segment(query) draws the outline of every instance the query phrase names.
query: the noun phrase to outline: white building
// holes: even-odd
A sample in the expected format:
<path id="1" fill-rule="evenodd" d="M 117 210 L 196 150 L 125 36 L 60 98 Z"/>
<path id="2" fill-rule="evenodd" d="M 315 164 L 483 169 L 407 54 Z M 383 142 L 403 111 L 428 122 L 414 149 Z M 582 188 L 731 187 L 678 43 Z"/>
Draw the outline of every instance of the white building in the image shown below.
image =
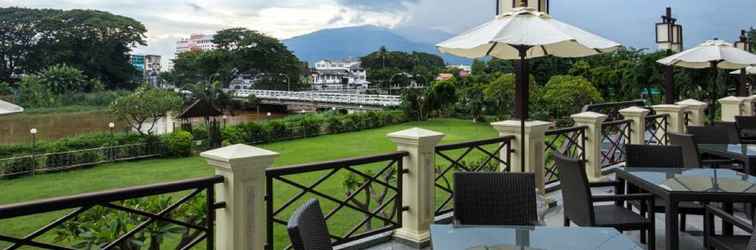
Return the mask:
<path id="1" fill-rule="evenodd" d="M 215 35 L 201 34 L 192 34 L 189 38 L 185 38 L 181 39 L 177 42 L 176 49 L 177 54 L 189 51 L 206 51 L 215 49 L 216 45 L 212 41 Z"/>
<path id="2" fill-rule="evenodd" d="M 153 86 L 159 86 L 159 75 L 162 69 L 161 60 L 161 55 L 130 55 L 130 62 L 135 69 L 141 74 L 142 80 Z"/>
<path id="3" fill-rule="evenodd" d="M 368 89 L 370 82 L 367 81 L 367 71 L 361 67 L 361 62 L 356 60 L 347 60 L 332 61 L 330 60 L 322 60 L 315 63 L 312 73 L 312 87 L 317 90 L 331 90 L 354 89 Z"/>

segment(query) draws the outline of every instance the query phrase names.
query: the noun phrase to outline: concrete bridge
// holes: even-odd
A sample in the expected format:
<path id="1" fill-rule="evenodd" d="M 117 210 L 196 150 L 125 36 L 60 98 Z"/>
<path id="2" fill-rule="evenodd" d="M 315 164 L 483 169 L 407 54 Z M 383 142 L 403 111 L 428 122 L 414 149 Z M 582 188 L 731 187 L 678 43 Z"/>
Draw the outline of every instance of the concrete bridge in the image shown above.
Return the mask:
<path id="1" fill-rule="evenodd" d="M 240 90 L 228 90 L 233 92 L 234 97 L 238 99 L 245 99 L 250 95 L 255 95 L 261 104 L 321 108 L 331 108 L 355 110 L 381 110 L 388 107 L 395 107 L 401 105 L 401 97 L 392 95 L 372 95 L 344 93 L 312 92 L 279 91 L 271 90 L 259 90 L 244 89 Z"/>

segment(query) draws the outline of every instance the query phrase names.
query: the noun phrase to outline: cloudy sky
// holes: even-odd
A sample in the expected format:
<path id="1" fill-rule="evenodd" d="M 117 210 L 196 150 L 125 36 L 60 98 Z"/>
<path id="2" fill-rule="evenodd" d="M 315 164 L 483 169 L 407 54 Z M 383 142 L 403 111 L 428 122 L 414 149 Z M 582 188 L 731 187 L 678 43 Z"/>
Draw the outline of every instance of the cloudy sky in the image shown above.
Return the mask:
<path id="1" fill-rule="evenodd" d="M 131 17 L 143 22 L 148 29 L 149 46 L 135 49 L 140 53 L 152 53 L 171 56 L 175 48 L 175 41 L 192 33 L 208 33 L 228 27 L 246 27 L 283 39 L 312 32 L 320 29 L 371 24 L 387 27 L 422 27 L 441 30 L 455 34 L 484 22 L 494 15 L 495 0 L 214 0 L 132 0 L 126 1 L 104 0 L 0 0 L 0 7 L 15 6 L 38 8 L 87 9 L 97 9 Z M 653 24 L 659 20 L 666 6 L 672 6 L 675 13 L 684 26 L 687 47 L 715 37 L 731 41 L 736 38 L 740 29 L 756 25 L 756 1 L 752 0 L 551 0 L 551 14 L 559 19 L 632 47 L 641 48 L 653 48 Z"/>

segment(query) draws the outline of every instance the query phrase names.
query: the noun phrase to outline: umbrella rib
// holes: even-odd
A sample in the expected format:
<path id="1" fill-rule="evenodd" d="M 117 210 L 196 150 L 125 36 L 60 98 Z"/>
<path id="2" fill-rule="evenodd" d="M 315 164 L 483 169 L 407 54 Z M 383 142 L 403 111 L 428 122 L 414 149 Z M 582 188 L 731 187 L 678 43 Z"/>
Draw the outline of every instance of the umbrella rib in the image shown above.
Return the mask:
<path id="1" fill-rule="evenodd" d="M 494 42 L 493 44 L 488 50 L 486 54 L 486 56 L 490 56 L 490 55 L 493 50 L 498 44 L 498 42 Z"/>
<path id="2" fill-rule="evenodd" d="M 545 46 L 541 45 L 540 47 L 542 50 L 545 56 L 548 56 L 549 54 L 550 53 L 546 50 Z"/>

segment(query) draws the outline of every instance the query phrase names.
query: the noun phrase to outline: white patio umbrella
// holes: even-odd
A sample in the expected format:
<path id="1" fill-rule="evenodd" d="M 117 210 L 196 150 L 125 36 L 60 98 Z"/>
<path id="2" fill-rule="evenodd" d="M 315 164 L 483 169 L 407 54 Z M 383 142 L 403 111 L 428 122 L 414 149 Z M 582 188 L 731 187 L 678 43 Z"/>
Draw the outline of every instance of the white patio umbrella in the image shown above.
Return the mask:
<path id="1" fill-rule="evenodd" d="M 441 52 L 472 59 L 490 56 L 501 59 L 520 61 L 517 74 L 516 95 L 515 101 L 516 108 L 515 117 L 521 119 L 522 129 L 522 138 L 524 138 L 525 122 L 528 117 L 528 87 L 529 77 L 527 59 L 551 55 L 559 57 L 583 57 L 613 51 L 619 48 L 621 44 L 608 40 L 575 27 L 558 21 L 545 13 L 539 12 L 532 8 L 518 8 L 510 12 L 501 14 L 492 20 L 448 40 L 436 45 Z M 525 155 L 524 140 L 521 140 L 521 148 L 520 152 L 523 159 Z M 525 170 L 525 164 L 522 160 L 522 169 Z"/>
<path id="2" fill-rule="evenodd" d="M 746 68 L 746 74 L 751 75 L 756 75 L 756 67 L 752 66 Z M 741 74 L 741 70 L 736 70 L 729 73 L 732 75 L 739 75 Z"/>
<path id="3" fill-rule="evenodd" d="M 695 47 L 659 60 L 656 62 L 664 65 L 695 69 L 701 69 L 710 68 L 715 71 L 715 82 L 719 73 L 717 69 L 741 69 L 750 66 L 756 65 L 756 55 L 737 48 L 732 44 L 725 41 L 714 39 L 705 42 Z M 739 90 L 744 86 L 738 86 Z"/>
<path id="4" fill-rule="evenodd" d="M 0 100 L 0 115 L 6 115 L 16 113 L 23 112 L 23 108 L 14 104 Z"/>

